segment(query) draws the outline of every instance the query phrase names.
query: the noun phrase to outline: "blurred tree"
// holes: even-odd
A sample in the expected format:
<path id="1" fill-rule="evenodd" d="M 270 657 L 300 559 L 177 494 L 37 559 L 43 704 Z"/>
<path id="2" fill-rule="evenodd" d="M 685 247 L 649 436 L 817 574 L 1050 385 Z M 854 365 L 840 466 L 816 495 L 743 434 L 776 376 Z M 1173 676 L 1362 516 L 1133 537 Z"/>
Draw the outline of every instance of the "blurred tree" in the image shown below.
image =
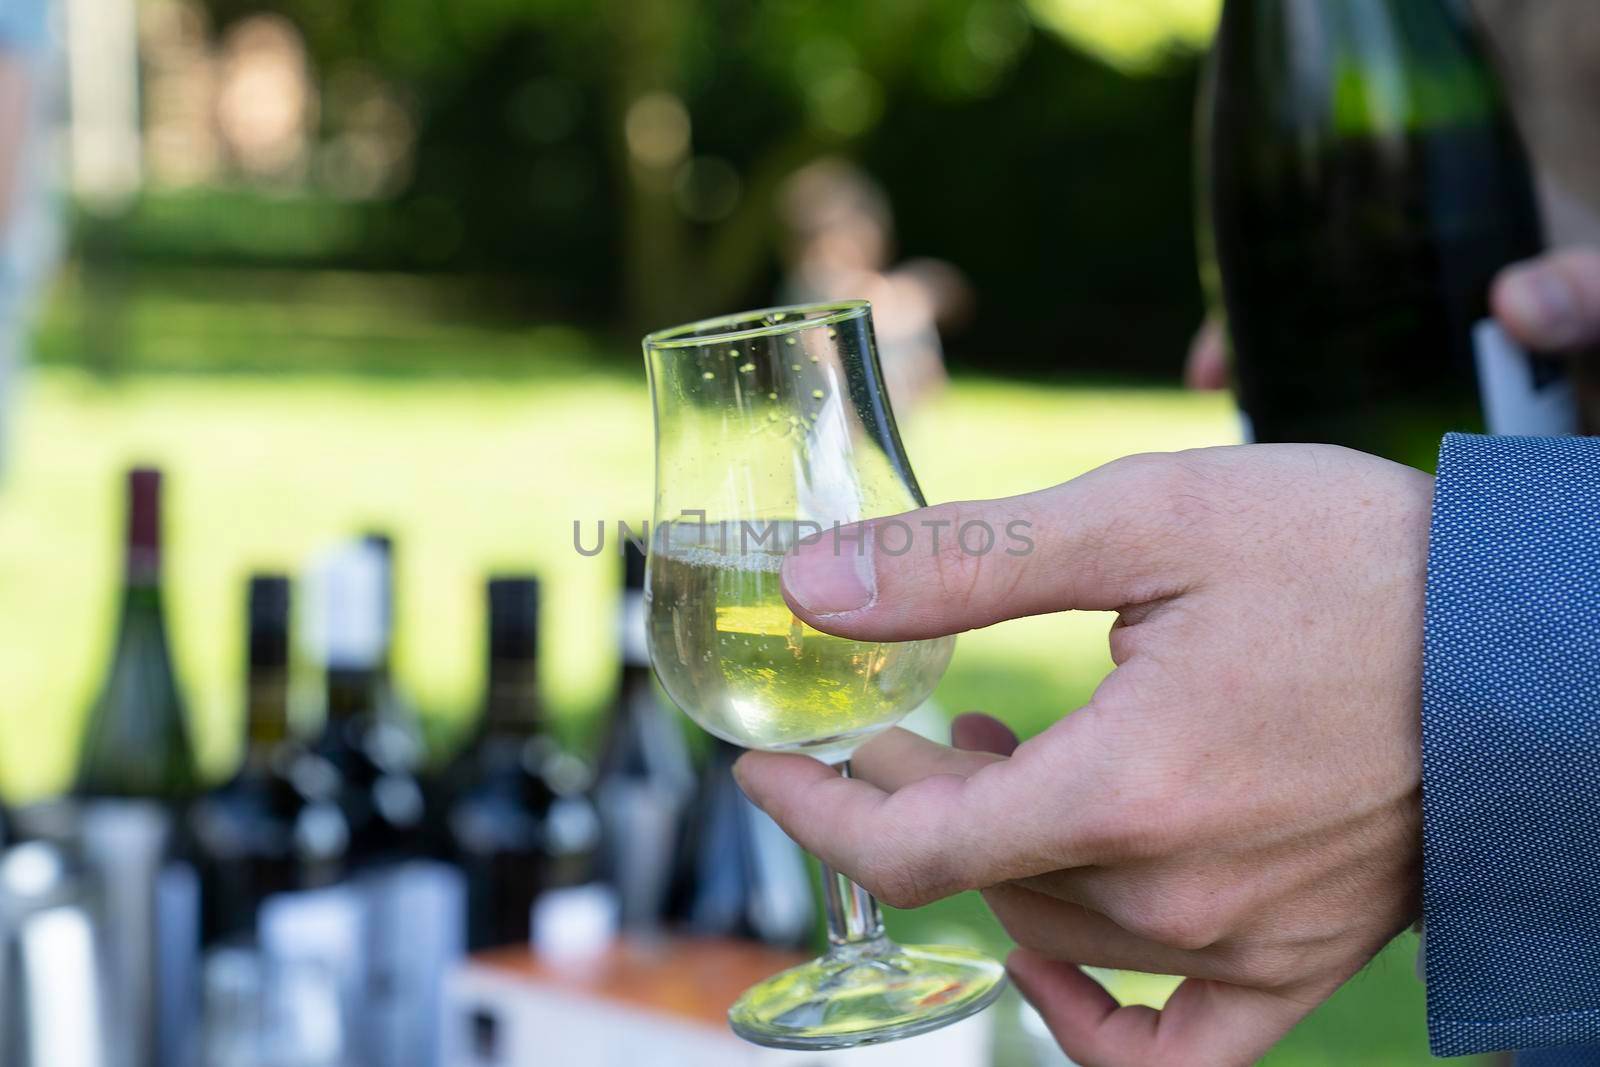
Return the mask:
<path id="1" fill-rule="evenodd" d="M 416 178 L 406 194 L 421 259 L 477 268 L 544 261 L 554 300 L 597 311 L 596 288 L 621 283 L 622 318 L 632 327 L 698 314 L 745 298 L 770 267 L 773 244 L 772 194 L 786 175 L 822 151 L 849 147 L 871 135 L 891 98 L 906 89 L 959 99 L 990 93 L 1023 53 L 1031 33 L 1027 13 L 1017 0 L 775 0 L 762 4 L 721 0 L 207 0 L 219 26 L 266 7 L 300 24 L 318 67 L 330 76 L 349 65 L 367 67 L 410 88 L 421 128 Z"/>
<path id="2" fill-rule="evenodd" d="M 1194 67 L 1190 23 L 1217 0 L 1161 0 L 1178 21 L 1172 38 L 1161 37 L 1162 20 L 1103 18 L 1104 7 L 1069 0 L 444 0 L 202 0 L 219 28 L 262 9 L 282 13 L 303 29 L 314 68 L 327 86 L 354 76 L 382 79 L 408 100 L 416 133 L 415 166 L 390 209 L 351 216 L 355 239 L 336 246 L 343 263 L 510 274 L 526 280 L 520 311 L 610 325 L 628 333 L 762 299 L 771 292 L 779 249 L 773 195 L 788 174 L 825 151 L 856 156 L 885 183 L 899 214 L 905 252 L 949 258 L 971 273 L 979 292 L 982 333 L 999 351 L 965 354 L 973 361 L 1032 370 L 1102 366 L 1157 346 L 1162 367 L 1174 360 L 1196 306 L 1189 263 L 1188 112 Z M 342 122 L 338 108 L 323 108 L 324 127 Z"/>

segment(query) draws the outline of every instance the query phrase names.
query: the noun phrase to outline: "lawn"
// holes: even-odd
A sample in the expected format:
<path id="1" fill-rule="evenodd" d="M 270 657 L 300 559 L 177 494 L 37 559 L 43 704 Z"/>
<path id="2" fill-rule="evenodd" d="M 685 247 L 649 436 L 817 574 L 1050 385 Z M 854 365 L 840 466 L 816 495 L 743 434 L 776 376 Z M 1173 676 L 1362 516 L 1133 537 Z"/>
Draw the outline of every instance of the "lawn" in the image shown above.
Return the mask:
<path id="1" fill-rule="evenodd" d="M 133 461 L 155 461 L 168 470 L 171 622 L 202 756 L 211 773 L 224 774 L 238 747 L 243 579 L 253 568 L 299 569 L 319 546 L 378 525 L 396 532 L 399 547 L 398 672 L 442 740 L 467 720 L 481 682 L 481 579 L 493 570 L 533 570 L 547 581 L 544 681 L 560 730 L 575 744 L 586 744 L 613 682 L 617 557 L 584 558 L 573 549 L 573 523 L 645 519 L 650 499 L 650 416 L 641 374 L 597 369 L 578 346 L 562 354 L 563 332 L 427 326 L 411 307 L 384 322 L 268 310 L 244 300 L 231 309 L 179 294 L 157 314 L 145 309 L 132 315 L 131 348 L 176 352 L 163 373 L 136 373 L 106 384 L 59 358 L 70 341 L 58 317 L 46 341 L 53 360 L 31 380 L 0 505 L 0 781 L 12 799 L 44 795 L 65 782 L 82 718 L 108 651 L 116 571 L 120 470 Z M 1229 442 L 1235 427 L 1226 402 L 1169 390 L 1048 386 L 968 379 L 902 427 L 924 488 L 932 500 L 997 495 L 1053 484 L 1124 453 Z M 1103 644 L 1109 617 L 1084 614 L 1015 622 L 964 638 L 937 699 L 951 712 L 980 706 L 1033 733 L 1083 701 L 1110 666 Z M 1409 942 L 1398 945 L 1297 1031 L 1268 1062 L 1285 1065 L 1425 1063 L 1422 1005 Z M 356 375 L 380 359 L 391 333 L 402 350 L 433 366 L 459 342 L 474 371 L 522 348 L 544 352 L 551 373 Z M 954 938 L 1003 949 L 1004 937 L 971 897 L 892 917 L 895 932 L 917 939 Z M 250 347 L 253 339 L 292 371 L 216 374 L 172 373 L 213 357 L 216 344 Z M 1002 1047 L 1004 1065 L 1026 1063 L 1012 1034 Z M 304 706 L 314 707 L 316 680 L 307 677 Z"/>

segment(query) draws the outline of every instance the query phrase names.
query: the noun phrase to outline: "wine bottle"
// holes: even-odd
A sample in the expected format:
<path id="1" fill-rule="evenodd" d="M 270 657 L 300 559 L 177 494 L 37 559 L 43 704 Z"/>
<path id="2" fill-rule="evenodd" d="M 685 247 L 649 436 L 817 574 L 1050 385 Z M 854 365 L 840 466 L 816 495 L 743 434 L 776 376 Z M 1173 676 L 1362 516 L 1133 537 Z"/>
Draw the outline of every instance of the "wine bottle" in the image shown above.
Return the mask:
<path id="1" fill-rule="evenodd" d="M 732 765 L 744 751 L 730 742 L 715 738 L 687 818 L 669 910 L 673 923 L 695 935 L 751 940 L 782 948 L 809 949 L 818 923 L 809 864 L 799 847 L 766 815 L 745 797 L 732 776 Z"/>
<path id="2" fill-rule="evenodd" d="M 257 575 L 250 578 L 248 603 L 246 744 L 242 764 L 232 779 L 199 799 L 190 815 L 189 824 L 200 875 L 203 943 L 209 945 L 253 939 L 261 904 L 272 895 L 332 885 L 341 874 L 349 833 L 335 795 L 336 774 L 291 737 L 288 714 L 290 581 L 283 575 Z"/>
<path id="3" fill-rule="evenodd" d="M 674 853 L 683 815 L 696 783 L 692 762 L 680 722 L 659 699 L 648 656 L 644 599 L 645 557 L 631 542 L 625 548 L 624 588 L 619 629 L 622 656 L 618 691 L 607 720 L 598 763 L 595 793 L 606 838 L 606 866 L 618 893 L 623 927 L 637 932 L 654 930 L 665 923 L 674 867 Z"/>
<path id="4" fill-rule="evenodd" d="M 320 653 L 325 674 L 325 723 L 311 750 L 337 775 L 340 806 L 350 827 L 350 864 L 360 867 L 409 858 L 418 852 L 427 814 L 425 793 L 417 776 L 418 751 L 407 725 L 394 721 L 384 695 L 385 561 L 381 553 L 368 543 L 356 542 L 335 550 L 323 559 L 314 574 L 315 616 L 321 642 Z"/>
<path id="5" fill-rule="evenodd" d="M 184 704 L 174 670 L 165 626 L 162 585 L 161 474 L 155 469 L 137 468 L 127 475 L 128 508 L 123 587 L 114 651 L 101 691 L 90 713 L 78 763 L 75 792 L 88 797 L 149 798 L 178 803 L 191 797 L 199 781 L 190 741 Z"/>
<path id="6" fill-rule="evenodd" d="M 385 719 L 406 731 L 417 748 L 416 760 L 420 763 L 423 757 L 421 732 L 417 712 L 396 680 L 393 661 L 397 618 L 396 603 L 397 582 L 394 537 L 386 532 L 372 531 L 361 536 L 361 543 L 371 550 L 381 562 L 379 599 L 381 603 L 380 648 L 378 655 L 376 688 L 380 709 Z"/>
<path id="7" fill-rule="evenodd" d="M 448 853 L 467 876 L 469 948 L 473 950 L 529 942 L 534 902 L 541 892 L 586 881 L 590 858 L 599 846 L 599 820 L 588 797 L 561 777 L 561 754 L 548 734 L 538 686 L 539 588 L 537 578 L 512 576 L 491 579 L 487 586 L 488 628 L 488 669 L 482 716 L 473 739 L 446 772 Z"/>
<path id="8" fill-rule="evenodd" d="M 1431 470 L 1443 432 L 1489 428 L 1495 432 L 1572 432 L 1575 410 L 1561 364 L 1519 352 L 1489 318 L 1488 289 L 1500 268 L 1541 251 L 1542 230 L 1526 155 L 1472 23 L 1454 0 L 1226 0 L 1201 103 L 1201 274 L 1226 315 L 1237 395 L 1251 438 L 1264 442 L 1309 441 L 1343 444 Z"/>

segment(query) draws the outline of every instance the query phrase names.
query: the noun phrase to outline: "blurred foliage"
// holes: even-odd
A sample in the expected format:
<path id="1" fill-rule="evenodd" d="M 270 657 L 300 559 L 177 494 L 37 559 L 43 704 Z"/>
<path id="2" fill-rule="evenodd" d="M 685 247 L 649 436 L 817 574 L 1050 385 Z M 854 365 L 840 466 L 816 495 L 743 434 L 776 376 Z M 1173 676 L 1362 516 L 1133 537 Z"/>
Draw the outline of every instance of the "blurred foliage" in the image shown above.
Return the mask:
<path id="1" fill-rule="evenodd" d="M 321 82 L 374 74 L 402 91 L 417 125 L 416 168 L 396 200 L 364 204 L 240 191 L 150 193 L 131 215 L 123 248 L 137 261 L 441 272 L 509 279 L 496 293 L 523 317 L 589 324 L 623 338 L 664 323 L 769 299 L 779 275 L 782 245 L 773 199 L 786 176 L 821 153 L 852 156 L 885 185 L 896 212 L 901 254 L 945 258 L 970 275 L 978 295 L 977 318 L 951 345 L 955 360 L 999 372 L 1046 374 L 1064 370 L 1171 374 L 1200 310 L 1191 249 L 1190 122 L 1198 43 L 1216 0 L 1090 6 L 1075 0 L 651 0 L 203 0 L 217 26 L 267 9 L 301 27 Z M 692 127 L 686 152 L 655 163 L 641 160 L 624 135 L 630 106 L 651 95 L 682 104 Z M 705 174 L 730 187 L 701 204 Z M 337 124 L 338 108 L 324 107 L 321 122 Z"/>
<path id="2" fill-rule="evenodd" d="M 1142 70 L 1161 65 L 1176 51 L 1196 48 L 1208 41 L 1219 17 L 1222 0 L 1137 0 L 1133 2 L 1107 3 L 1102 0 L 1028 0 L 1029 9 L 1040 23 L 1124 70 Z"/>

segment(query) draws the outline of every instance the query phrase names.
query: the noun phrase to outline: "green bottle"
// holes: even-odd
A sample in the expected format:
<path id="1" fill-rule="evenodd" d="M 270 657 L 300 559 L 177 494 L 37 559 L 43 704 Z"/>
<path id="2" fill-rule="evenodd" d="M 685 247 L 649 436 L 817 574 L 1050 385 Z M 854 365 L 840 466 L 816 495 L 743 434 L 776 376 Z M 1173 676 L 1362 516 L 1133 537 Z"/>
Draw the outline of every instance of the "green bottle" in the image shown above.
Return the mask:
<path id="1" fill-rule="evenodd" d="M 1544 243 L 1529 164 L 1476 30 L 1462 6 L 1450 0 L 1226 0 L 1199 114 L 1202 273 L 1215 305 L 1226 313 L 1235 385 L 1249 436 L 1260 442 L 1335 442 L 1432 470 L 1441 436 L 1449 430 L 1571 433 L 1575 409 L 1561 364 L 1521 353 L 1490 320 L 1489 287 L 1502 267 L 1540 253 Z"/>
<path id="2" fill-rule="evenodd" d="M 124 576 L 119 620 L 113 655 L 99 695 L 92 708 L 79 759 L 75 792 L 88 797 L 148 798 L 180 803 L 193 795 L 198 786 L 198 775 L 191 747 L 184 704 L 174 669 L 165 625 L 162 588 L 161 473 L 155 469 L 141 468 L 128 472 L 128 518 Z"/>

